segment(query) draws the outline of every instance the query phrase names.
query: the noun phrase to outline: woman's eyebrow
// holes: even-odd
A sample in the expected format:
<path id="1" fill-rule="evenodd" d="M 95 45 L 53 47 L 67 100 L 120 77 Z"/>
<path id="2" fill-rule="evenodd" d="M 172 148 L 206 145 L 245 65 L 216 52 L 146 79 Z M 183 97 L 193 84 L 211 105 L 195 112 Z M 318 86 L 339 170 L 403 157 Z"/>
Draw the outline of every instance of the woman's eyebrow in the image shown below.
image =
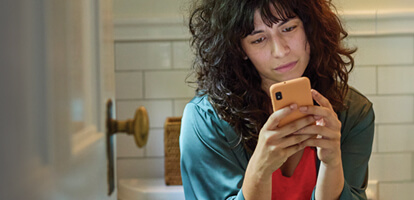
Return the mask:
<path id="1" fill-rule="evenodd" d="M 290 17 L 283 20 L 280 20 L 281 23 L 277 24 L 278 28 L 279 27 L 287 23 L 293 19 L 297 18 L 296 17 L 296 16 L 294 17 Z M 264 32 L 263 30 L 253 30 L 252 33 L 248 34 L 251 36 L 255 35 L 256 34 Z"/>
<path id="2" fill-rule="evenodd" d="M 285 24 L 291 20 L 295 18 L 287 18 L 283 20 L 280 21 L 282 22 L 276 25 L 279 27 Z"/>
<path id="3" fill-rule="evenodd" d="M 256 34 L 264 32 L 263 30 L 254 30 L 254 32 L 253 30 L 251 34 L 248 35 L 252 35 L 251 36 Z"/>

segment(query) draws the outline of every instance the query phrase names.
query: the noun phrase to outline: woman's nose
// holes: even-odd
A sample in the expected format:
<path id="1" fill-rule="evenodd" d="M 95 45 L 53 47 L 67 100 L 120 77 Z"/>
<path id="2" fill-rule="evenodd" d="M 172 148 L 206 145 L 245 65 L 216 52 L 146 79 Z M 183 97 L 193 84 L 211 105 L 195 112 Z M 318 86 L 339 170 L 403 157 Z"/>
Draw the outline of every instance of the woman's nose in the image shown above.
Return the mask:
<path id="1" fill-rule="evenodd" d="M 272 56 L 276 57 L 277 58 L 283 57 L 287 55 L 290 51 L 289 45 L 287 43 L 283 38 L 277 37 L 272 40 Z"/>

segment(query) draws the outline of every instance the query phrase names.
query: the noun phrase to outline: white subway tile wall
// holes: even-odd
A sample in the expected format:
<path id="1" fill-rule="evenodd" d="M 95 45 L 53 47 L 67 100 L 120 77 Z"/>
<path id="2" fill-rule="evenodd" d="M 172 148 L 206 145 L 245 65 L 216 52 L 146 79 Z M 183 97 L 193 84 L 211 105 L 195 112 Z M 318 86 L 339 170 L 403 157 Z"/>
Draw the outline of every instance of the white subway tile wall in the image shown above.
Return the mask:
<path id="1" fill-rule="evenodd" d="M 375 0 L 376 7 L 379 11 L 386 10 L 408 10 L 414 8 L 414 1 L 410 0 L 400 0 L 396 1 L 380 0 Z M 357 2 L 359 1 L 354 1 Z"/>
<path id="2" fill-rule="evenodd" d="M 182 116 L 182 114 L 186 105 L 191 99 L 189 98 L 190 99 L 182 100 L 175 100 L 174 103 L 174 116 Z"/>
<path id="3" fill-rule="evenodd" d="M 193 56 L 191 53 L 188 40 L 172 41 L 149 42 L 145 41 L 116 42 L 115 47 L 116 63 L 117 117 L 120 121 L 133 117 L 136 108 L 143 105 L 147 110 L 149 115 L 150 127 L 150 131 L 147 145 L 140 150 L 134 143 L 132 136 L 121 135 L 117 137 L 117 155 L 118 159 L 117 166 L 118 179 L 125 178 L 152 178 L 164 176 L 164 124 L 167 117 L 176 116 L 181 116 L 185 106 L 195 94 L 195 89 L 189 86 L 186 82 Z"/>
<path id="4" fill-rule="evenodd" d="M 155 71 L 145 72 L 145 83 L 144 81 L 145 89 L 145 98 L 152 99 L 164 99 L 185 98 L 194 95 L 194 89 L 189 87 L 188 86 L 185 81 L 189 73 L 188 70 L 173 70 L 171 71 Z"/>
<path id="5" fill-rule="evenodd" d="M 136 157 L 138 158 L 118 158 L 117 161 L 116 171 L 117 179 L 144 178 L 164 178 L 164 157 L 146 157 L 142 158 Z"/>
<path id="6" fill-rule="evenodd" d="M 117 117 L 119 120 L 123 120 L 134 117 L 135 110 L 140 106 L 144 106 L 148 113 L 149 118 L 150 128 L 163 128 L 165 120 L 165 117 L 169 116 L 173 116 L 173 100 L 138 100 L 140 101 L 132 100 L 117 100 Z"/>
<path id="7" fill-rule="evenodd" d="M 387 20 L 389 19 L 380 20 L 379 23 L 376 24 L 378 34 L 379 33 L 399 32 L 405 33 L 403 32 L 412 32 L 414 29 L 414 22 L 412 19 L 414 16 L 410 16 L 410 18 L 404 17 L 400 17 L 398 23 L 395 23 L 395 20 Z M 381 12 L 377 13 L 378 18 L 385 17 L 387 17 L 388 13 L 379 13 Z"/>
<path id="8" fill-rule="evenodd" d="M 192 58 L 192 53 L 190 47 L 190 42 L 183 42 L 179 41 L 181 42 L 174 42 L 172 43 L 173 53 L 173 65 L 172 65 L 174 69 L 184 69 L 188 70 L 191 65 L 193 56 Z"/>
<path id="9" fill-rule="evenodd" d="M 372 149 L 373 154 L 374 153 L 377 153 L 378 151 L 378 126 L 380 125 L 376 125 L 375 127 L 374 138 Z"/>
<path id="10" fill-rule="evenodd" d="M 349 78 L 349 84 L 356 88 L 357 89 L 365 95 L 367 95 L 376 94 L 377 84 L 377 71 L 376 73 L 377 68 L 374 66 L 355 66 Z"/>
<path id="11" fill-rule="evenodd" d="M 351 72 L 350 85 L 355 87 L 368 97 L 373 103 L 376 116 L 376 128 L 372 156 L 369 165 L 369 179 L 378 181 L 379 189 L 378 199 L 382 200 L 395 199 L 402 199 L 407 200 L 412 199 L 414 192 L 414 144 L 414 47 L 414 36 L 411 34 L 394 34 L 392 35 L 385 35 L 353 36 L 348 40 L 349 46 L 358 46 L 358 51 L 355 56 L 356 62 L 355 71 Z"/>
<path id="12" fill-rule="evenodd" d="M 119 99 L 142 99 L 143 97 L 143 73 L 141 72 L 119 72 L 115 74 L 116 86 L 116 98 Z"/>
<path id="13" fill-rule="evenodd" d="M 414 110 L 413 112 L 414 107 L 413 103 L 414 101 L 414 97 L 411 95 L 393 95 L 389 96 L 368 96 L 373 103 L 374 108 L 376 117 L 376 123 L 382 124 L 383 123 L 413 123 L 414 117 Z"/>
<path id="14" fill-rule="evenodd" d="M 119 71 L 122 70 L 157 70 L 170 69 L 172 61 L 171 48 L 171 42 L 164 42 L 119 42 L 115 43 L 115 69 Z"/>
<path id="15" fill-rule="evenodd" d="M 362 1 L 350 0 L 333 0 L 334 4 L 337 8 L 339 10 L 375 10 L 376 6 L 375 6 L 377 0 L 366 0 Z"/>
<path id="16" fill-rule="evenodd" d="M 378 83 L 379 94 L 401 94 L 414 93 L 414 66 L 382 66 L 378 68 L 378 78 L 380 81 Z"/>
<path id="17" fill-rule="evenodd" d="M 120 158 L 129 158 L 144 157 L 145 153 L 144 154 L 145 148 L 139 149 L 137 147 L 134 140 L 131 136 L 124 134 L 119 134 L 116 136 L 117 152 L 117 157 Z"/>
<path id="18" fill-rule="evenodd" d="M 349 42 L 358 47 L 358 51 L 355 53 L 355 57 L 356 65 L 408 65 L 413 63 L 414 57 L 413 51 L 414 47 L 414 38 L 411 36 L 374 36 L 376 37 L 368 36 L 362 37 L 353 37 L 349 39 Z"/>
<path id="19" fill-rule="evenodd" d="M 369 175 L 370 179 L 374 180 L 383 181 L 410 181 L 412 177 L 412 166 L 411 157 L 412 157 L 411 153 L 385 153 L 381 154 L 377 153 L 372 155 L 370 162 L 371 167 L 369 171 Z"/>
<path id="20" fill-rule="evenodd" d="M 412 181 L 410 182 L 386 182 L 379 184 L 379 199 L 384 200 L 398 199 L 401 200 L 412 200 L 413 198 L 414 183 Z"/>
<path id="21" fill-rule="evenodd" d="M 145 147 L 145 157 L 163 157 L 164 155 L 164 146 L 163 142 L 161 143 L 158 141 L 164 141 L 164 129 L 162 128 L 159 128 L 155 129 L 151 129 L 150 133 L 149 133 L 147 145 Z"/>
<path id="22" fill-rule="evenodd" d="M 379 138 L 378 151 L 386 153 L 387 152 L 394 152 L 398 153 L 407 152 L 414 152 L 414 144 L 413 146 L 414 136 L 413 132 L 414 128 L 414 125 L 410 124 L 398 124 L 396 125 L 379 125 L 377 131 L 377 137 Z"/>
<path id="23" fill-rule="evenodd" d="M 385 21 L 362 29 L 362 33 L 371 33 L 351 35 L 347 41 L 347 46 L 357 46 L 358 50 L 355 56 L 356 64 L 354 70 L 351 74 L 349 84 L 363 93 L 373 102 L 376 116 L 376 130 L 374 140 L 373 151 L 369 166 L 369 179 L 378 181 L 379 199 L 383 200 L 392 199 L 411 199 L 414 194 L 414 70 L 414 34 L 408 34 L 403 32 L 399 34 L 374 34 L 387 32 L 382 27 Z M 164 153 L 163 128 L 166 118 L 172 116 L 181 116 L 185 105 L 194 96 L 194 88 L 185 83 L 193 56 L 189 48 L 189 43 L 187 39 L 168 38 L 160 40 L 115 40 L 116 70 L 117 117 L 121 120 L 133 117 L 135 110 L 138 106 L 145 106 L 148 110 L 150 121 L 150 134 L 147 146 L 142 149 L 136 147 L 131 136 L 122 135 L 117 137 L 117 173 L 118 179 L 127 178 L 162 178 L 164 174 Z M 361 2 L 352 1 L 338 0 L 344 9 L 353 8 L 357 9 Z M 366 7 L 370 9 L 368 5 L 376 4 L 374 0 L 369 0 Z M 411 0 L 401 1 L 414 6 Z M 411 24 L 413 20 L 400 24 Z"/>

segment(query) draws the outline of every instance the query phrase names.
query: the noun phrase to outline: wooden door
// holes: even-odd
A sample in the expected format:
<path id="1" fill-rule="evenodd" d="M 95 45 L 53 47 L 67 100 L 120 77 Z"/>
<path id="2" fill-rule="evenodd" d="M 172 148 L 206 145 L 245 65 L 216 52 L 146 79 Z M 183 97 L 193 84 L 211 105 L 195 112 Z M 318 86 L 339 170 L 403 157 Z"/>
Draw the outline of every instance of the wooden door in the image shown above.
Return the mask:
<path id="1" fill-rule="evenodd" d="M 114 99 L 114 65 L 112 11 L 112 0 L 46 0 L 20 1 L 6 0 L 7 6 L 1 6 L 2 16 L 6 23 L 2 25 L 3 31 L 1 52 L 8 52 L 0 64 L 4 67 L 1 74 L 1 93 L 2 97 L 1 132 L 3 136 L 1 143 L 1 184 L 0 199 L 60 199 L 114 200 L 117 196 L 116 191 L 108 195 L 105 124 L 105 104 L 108 99 Z"/>

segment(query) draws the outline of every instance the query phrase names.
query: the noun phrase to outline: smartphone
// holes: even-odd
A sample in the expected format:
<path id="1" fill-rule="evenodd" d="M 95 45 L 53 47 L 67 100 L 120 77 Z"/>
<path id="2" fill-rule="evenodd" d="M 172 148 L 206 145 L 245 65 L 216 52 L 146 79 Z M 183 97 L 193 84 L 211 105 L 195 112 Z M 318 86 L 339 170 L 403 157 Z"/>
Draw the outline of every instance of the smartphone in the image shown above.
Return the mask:
<path id="1" fill-rule="evenodd" d="M 288 106 L 292 104 L 296 104 L 299 106 L 297 107 L 313 105 L 313 98 L 312 100 L 310 81 L 307 77 L 301 77 L 294 79 L 274 84 L 270 88 L 270 93 L 273 110 L 274 112 L 284 107 Z M 296 110 L 281 120 L 278 126 L 281 127 L 291 122 L 306 116 L 307 115 L 302 113 L 298 110 Z"/>

